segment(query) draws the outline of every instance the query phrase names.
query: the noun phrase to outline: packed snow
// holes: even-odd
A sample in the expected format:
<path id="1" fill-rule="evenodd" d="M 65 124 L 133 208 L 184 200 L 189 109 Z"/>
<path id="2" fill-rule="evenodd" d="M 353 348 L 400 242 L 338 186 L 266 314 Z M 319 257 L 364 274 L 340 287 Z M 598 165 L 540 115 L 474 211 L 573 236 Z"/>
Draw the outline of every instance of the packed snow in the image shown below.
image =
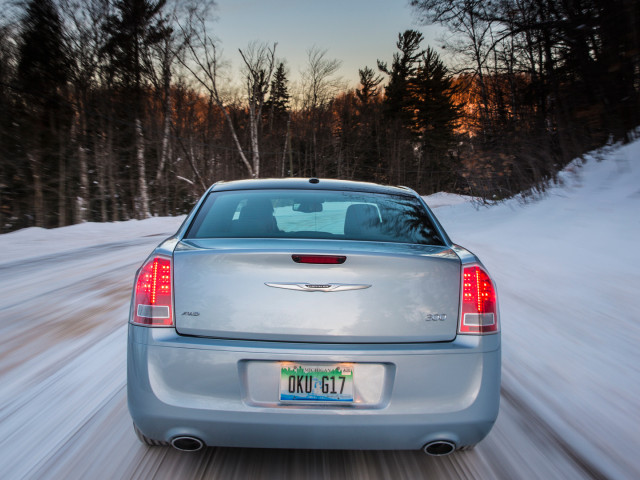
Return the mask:
<path id="1" fill-rule="evenodd" d="M 479 207 L 475 201 L 449 206 L 433 203 L 434 211 L 454 242 L 458 242 L 478 255 L 496 280 L 499 295 L 503 338 L 503 384 L 516 391 L 568 442 L 612 478 L 637 478 L 640 474 L 638 426 L 640 422 L 640 316 L 636 307 L 640 286 L 640 140 L 623 147 L 609 148 L 573 162 L 559 176 L 560 184 L 550 189 L 544 197 L 524 203 L 517 199 L 490 207 Z"/>
<path id="2" fill-rule="evenodd" d="M 503 342 L 503 406 L 495 429 L 475 451 L 418 464 L 414 457 L 401 456 L 403 464 L 432 469 L 434 475 L 454 478 L 462 474 L 477 478 L 491 474 L 505 478 L 580 478 L 561 463 L 585 463 L 593 477 L 640 478 L 639 438 L 637 432 L 640 419 L 640 316 L 635 308 L 640 290 L 640 256 L 636 238 L 640 233 L 640 141 L 631 144 L 597 152 L 568 166 L 559 176 L 560 182 L 540 197 L 526 202 L 516 199 L 487 207 L 469 197 L 440 193 L 426 198 L 452 239 L 478 255 L 496 280 L 500 301 Z M 0 470 L 10 478 L 73 478 L 162 476 L 162 461 L 183 473 L 198 470 L 205 463 L 210 467 L 226 457 L 191 457 L 164 450 L 148 452 L 135 441 L 125 406 L 124 377 L 127 302 L 135 270 L 157 242 L 176 231 L 184 217 L 100 224 L 90 223 L 49 230 L 31 228 L 0 236 L 0 287 L 4 293 L 0 301 Z M 548 434 L 544 442 L 535 433 L 543 425 Z M 271 453 L 263 461 L 264 468 L 274 465 Z M 385 461 L 367 454 L 352 458 Z M 545 452 L 545 447 L 563 445 L 554 452 Z M 239 452 L 239 463 L 250 454 Z M 363 472 L 377 473 L 368 466 Z M 397 463 L 396 457 L 382 457 Z"/>
<path id="3" fill-rule="evenodd" d="M 175 232 L 185 216 L 179 217 L 155 217 L 144 220 L 133 220 L 117 222 L 99 223 L 92 222 L 52 229 L 32 227 L 5 234 L 0 234 L 0 251 L 5 252 L 0 262 L 0 266 L 6 262 L 13 262 L 41 256 L 61 253 L 85 247 L 91 247 L 107 243 L 117 243 L 125 241 L 158 235 L 163 235 Z"/>

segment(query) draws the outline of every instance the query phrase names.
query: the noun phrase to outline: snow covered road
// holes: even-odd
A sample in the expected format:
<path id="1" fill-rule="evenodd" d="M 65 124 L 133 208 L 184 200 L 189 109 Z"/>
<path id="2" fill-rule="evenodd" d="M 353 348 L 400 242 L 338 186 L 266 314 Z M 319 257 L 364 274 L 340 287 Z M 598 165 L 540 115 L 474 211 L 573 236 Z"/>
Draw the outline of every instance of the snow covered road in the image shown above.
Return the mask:
<path id="1" fill-rule="evenodd" d="M 145 448 L 135 437 L 126 406 L 125 371 L 127 309 L 133 275 L 141 260 L 158 241 L 158 236 L 143 240 L 122 242 L 114 249 L 84 248 L 68 251 L 54 262 L 51 255 L 33 259 L 9 262 L 0 266 L 0 289 L 13 290 L 18 297 L 4 296 L 0 305 L 2 314 L 0 370 L 3 388 L 0 398 L 0 469 L 6 478 L 299 478 L 509 478 L 554 477 L 554 470 L 565 478 L 585 478 L 590 473 L 587 465 L 561 451 L 563 446 L 539 425 L 521 414 L 510 399 L 503 401 L 500 420 L 489 438 L 475 450 L 440 459 L 426 456 L 419 452 L 375 452 L 287 451 L 250 449 L 210 449 L 194 454 L 183 454 L 168 448 Z M 527 452 L 523 465 L 521 448 Z M 516 444 L 519 448 L 507 453 Z"/>
<path id="2" fill-rule="evenodd" d="M 635 306 L 640 288 L 640 259 L 635 239 L 640 231 L 640 146 L 635 144 L 609 154 L 609 162 L 591 162 L 564 177 L 566 185 L 551 192 L 547 198 L 526 206 L 512 202 L 480 211 L 458 198 L 428 197 L 452 238 L 478 253 L 497 280 L 501 304 L 503 336 L 503 392 L 500 415 L 490 435 L 475 450 L 437 459 L 418 452 L 385 452 L 236 449 L 221 448 L 186 454 L 162 447 L 146 448 L 136 440 L 126 405 L 126 323 L 130 290 L 136 268 L 160 239 L 176 230 L 182 218 L 153 219 L 112 224 L 87 224 L 53 230 L 29 229 L 0 237 L 0 370 L 0 471 L 3 478 L 101 478 L 347 478 L 351 479 L 400 478 L 640 478 L 639 434 L 640 417 L 640 319 Z"/>

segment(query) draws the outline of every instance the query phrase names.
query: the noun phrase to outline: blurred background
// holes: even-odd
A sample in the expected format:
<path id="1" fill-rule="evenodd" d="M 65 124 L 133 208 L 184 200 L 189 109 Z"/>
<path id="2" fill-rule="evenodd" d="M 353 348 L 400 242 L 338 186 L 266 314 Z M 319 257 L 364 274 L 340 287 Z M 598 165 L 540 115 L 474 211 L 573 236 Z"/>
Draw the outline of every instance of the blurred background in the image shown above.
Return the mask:
<path id="1" fill-rule="evenodd" d="M 640 7 L 635 0 L 600 1 L 508 0 L 497 2 L 424 0 L 385 2 L 329 2 L 322 8 L 291 1 L 68 0 L 4 1 L 0 26 L 0 229 L 5 232 L 30 226 L 53 227 L 89 221 L 111 221 L 186 213 L 203 191 L 215 181 L 250 177 L 319 176 L 407 185 L 424 194 L 446 191 L 494 200 L 541 191 L 570 160 L 608 142 L 626 139 L 627 132 L 639 124 L 640 54 Z M 297 32 L 304 47 L 292 48 L 291 32 Z M 280 30 L 288 43 L 272 37 Z"/>
<path id="2" fill-rule="evenodd" d="M 635 0 L 440 0 L 260 1 L 98 0 L 0 1 L 0 359 L 0 469 L 4 478 L 380 478 L 639 479 L 640 318 L 636 310 L 640 281 L 640 139 L 640 3 Z M 453 239 L 479 255 L 498 284 L 503 339 L 503 378 L 500 416 L 492 432 L 476 449 L 443 458 L 426 457 L 422 452 L 288 451 L 261 449 L 208 449 L 192 454 L 142 446 L 135 437 L 126 405 L 126 322 L 134 273 L 154 246 L 174 232 L 197 199 L 213 182 L 238 178 L 316 176 L 408 185 L 422 194 Z"/>

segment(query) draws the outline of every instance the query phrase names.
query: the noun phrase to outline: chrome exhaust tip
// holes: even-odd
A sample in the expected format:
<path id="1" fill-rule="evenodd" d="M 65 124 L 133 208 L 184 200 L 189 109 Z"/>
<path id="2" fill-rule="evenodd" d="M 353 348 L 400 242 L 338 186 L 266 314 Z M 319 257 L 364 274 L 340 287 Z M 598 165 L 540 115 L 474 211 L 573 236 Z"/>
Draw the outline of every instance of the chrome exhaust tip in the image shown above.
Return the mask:
<path id="1" fill-rule="evenodd" d="M 194 452 L 200 450 L 204 447 L 204 443 L 199 439 L 195 437 L 185 436 L 180 436 L 172 439 L 170 444 L 177 450 L 187 452 Z"/>
<path id="2" fill-rule="evenodd" d="M 448 441 L 442 440 L 437 440 L 427 444 L 423 447 L 423 451 L 427 454 L 433 456 L 442 456 L 450 454 L 455 451 L 456 447 L 454 443 Z"/>

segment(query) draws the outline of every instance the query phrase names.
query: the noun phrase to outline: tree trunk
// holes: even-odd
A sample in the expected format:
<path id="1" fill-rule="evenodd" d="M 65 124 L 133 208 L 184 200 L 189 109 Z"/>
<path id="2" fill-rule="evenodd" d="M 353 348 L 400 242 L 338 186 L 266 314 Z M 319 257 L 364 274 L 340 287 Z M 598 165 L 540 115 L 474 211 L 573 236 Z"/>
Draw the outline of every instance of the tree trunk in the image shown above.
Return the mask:
<path id="1" fill-rule="evenodd" d="M 34 193 L 34 208 L 35 226 L 40 227 L 45 227 L 44 210 L 44 199 L 39 155 L 32 152 L 28 152 L 27 156 L 30 168 L 32 172 Z"/>
<path id="2" fill-rule="evenodd" d="M 216 103 L 222 111 L 227 121 L 232 137 L 242 161 L 246 168 L 249 174 L 253 178 L 257 178 L 253 169 L 252 164 L 248 162 L 236 133 L 231 117 L 226 108 L 223 104 L 219 99 L 215 99 Z"/>
<path id="3" fill-rule="evenodd" d="M 169 143 L 171 120 L 171 107 L 172 106 L 168 105 L 166 111 L 163 128 L 161 149 L 160 153 L 160 157 L 159 166 L 156 175 L 155 180 L 157 184 L 160 181 L 165 165 L 167 159 L 169 154 Z"/>
<path id="4" fill-rule="evenodd" d="M 105 141 L 105 155 L 109 195 L 111 199 L 111 207 L 112 221 L 119 221 L 119 206 L 114 169 L 115 169 L 113 155 L 113 130 L 111 121 L 111 117 L 107 121 L 108 123 Z"/>
<path id="5" fill-rule="evenodd" d="M 289 176 L 292 176 L 293 169 L 292 160 L 290 149 L 291 145 L 290 144 L 290 130 L 291 116 L 291 112 L 289 112 L 286 128 L 286 133 L 283 152 L 281 164 L 281 177 L 284 178 L 285 176 L 285 164 L 287 151 L 289 150 L 290 156 L 290 169 Z"/>
<path id="6" fill-rule="evenodd" d="M 147 184 L 146 175 L 144 140 L 142 124 L 139 118 L 135 118 L 136 140 L 136 157 L 138 169 L 139 202 L 137 214 L 138 218 L 148 218 L 151 216 L 149 208 L 148 188 Z"/>
<path id="7" fill-rule="evenodd" d="M 166 161 L 169 155 L 169 149 L 170 131 L 172 119 L 172 102 L 170 88 L 171 77 L 170 76 L 170 70 L 165 65 L 164 84 L 164 97 L 165 99 L 163 108 L 164 112 L 164 118 L 160 156 L 158 171 L 156 172 L 155 183 L 159 183 L 165 166 Z"/>
<path id="8" fill-rule="evenodd" d="M 167 196 L 161 193 L 165 187 L 166 183 L 162 177 L 167 160 L 170 155 L 170 131 L 172 119 L 171 108 L 171 101 L 169 92 L 166 92 L 164 114 L 164 118 L 160 153 L 159 164 L 156 174 L 154 184 L 154 191 L 156 194 L 160 193 L 163 200 L 162 203 L 158 202 L 154 202 L 154 213 L 164 215 L 168 214 L 168 207 Z"/>
<path id="9" fill-rule="evenodd" d="M 196 157 L 193 145 L 193 140 L 191 137 L 190 141 L 189 150 L 186 155 L 196 179 L 202 188 L 202 194 L 206 191 L 207 188 L 196 166 L 195 161 Z"/>
<path id="10" fill-rule="evenodd" d="M 86 150 L 83 143 L 85 130 L 83 115 L 81 114 L 78 145 L 78 156 L 80 179 L 80 192 L 77 199 L 77 210 L 76 223 L 86 222 L 88 218 L 88 202 L 89 182 Z"/>
<path id="11" fill-rule="evenodd" d="M 58 186 L 58 226 L 61 227 L 67 225 L 66 214 L 66 157 L 62 145 L 64 144 L 61 133 L 59 137 L 60 144 L 58 162 L 58 171 L 59 175 Z"/>
<path id="12" fill-rule="evenodd" d="M 99 133 L 94 141 L 94 145 L 98 148 L 94 148 L 95 154 L 95 161 L 97 169 L 98 181 L 98 189 L 100 200 L 100 204 L 101 222 L 108 222 L 107 207 L 106 188 L 107 178 L 106 171 L 107 155 L 107 144 L 105 136 L 103 133 Z"/>
<path id="13" fill-rule="evenodd" d="M 253 178 L 259 178 L 260 174 L 260 156 L 259 152 L 258 131 L 258 123 L 259 119 L 256 119 L 256 114 L 254 106 L 250 106 L 250 126 L 251 148 L 252 152 L 253 174 Z"/>

